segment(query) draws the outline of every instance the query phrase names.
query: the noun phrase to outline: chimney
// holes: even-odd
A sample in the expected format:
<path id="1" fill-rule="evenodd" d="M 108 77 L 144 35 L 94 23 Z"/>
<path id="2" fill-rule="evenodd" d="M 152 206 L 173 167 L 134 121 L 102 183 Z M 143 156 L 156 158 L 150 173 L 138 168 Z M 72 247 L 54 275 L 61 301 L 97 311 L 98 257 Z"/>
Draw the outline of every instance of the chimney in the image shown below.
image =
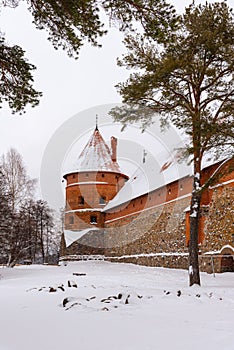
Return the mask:
<path id="1" fill-rule="evenodd" d="M 117 137 L 116 139 L 113 135 L 111 138 L 111 157 L 113 162 L 116 162 L 117 160 Z"/>

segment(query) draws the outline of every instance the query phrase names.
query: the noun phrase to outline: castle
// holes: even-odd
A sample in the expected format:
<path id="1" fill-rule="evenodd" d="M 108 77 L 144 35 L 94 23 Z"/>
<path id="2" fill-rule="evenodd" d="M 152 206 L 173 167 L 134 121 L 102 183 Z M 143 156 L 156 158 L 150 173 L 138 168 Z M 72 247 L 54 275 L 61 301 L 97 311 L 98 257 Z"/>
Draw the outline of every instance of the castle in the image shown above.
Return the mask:
<path id="1" fill-rule="evenodd" d="M 111 148 L 106 144 L 97 126 L 78 159 L 77 170 L 63 175 L 66 182 L 66 204 L 64 220 L 64 231 L 61 244 L 60 260 L 74 260 L 92 257 L 102 257 L 110 261 L 128 262 L 152 266 L 159 266 L 177 268 L 187 268 L 188 260 L 189 226 L 190 203 L 193 179 L 190 167 L 182 163 L 165 162 L 160 171 L 156 170 L 146 162 L 144 168 L 139 168 L 131 178 L 122 172 L 117 161 L 117 141 L 116 137 L 111 137 Z M 233 160 L 229 160 L 227 164 L 232 166 L 232 171 L 220 177 L 218 182 L 206 190 L 203 194 L 201 205 L 201 212 L 199 232 L 199 262 L 201 270 L 209 272 L 217 272 L 234 271 L 234 171 Z M 214 173 L 220 165 L 220 161 L 213 164 L 206 164 L 203 169 L 201 179 L 202 183 Z"/>

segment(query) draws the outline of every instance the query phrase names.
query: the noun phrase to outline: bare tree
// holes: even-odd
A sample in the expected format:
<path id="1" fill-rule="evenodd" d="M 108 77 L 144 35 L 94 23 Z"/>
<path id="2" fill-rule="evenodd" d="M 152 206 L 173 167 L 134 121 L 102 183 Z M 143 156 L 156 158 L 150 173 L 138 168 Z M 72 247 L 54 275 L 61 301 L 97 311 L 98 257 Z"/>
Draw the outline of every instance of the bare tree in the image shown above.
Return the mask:
<path id="1" fill-rule="evenodd" d="M 7 155 L 3 155 L 0 162 L 1 170 L 4 176 L 5 186 L 6 186 L 10 204 L 12 212 L 18 207 L 20 203 L 22 203 L 32 197 L 34 192 L 36 183 L 36 179 L 30 179 L 27 174 L 26 169 L 21 156 L 16 149 L 12 148 L 5 154 Z"/>
<path id="2" fill-rule="evenodd" d="M 48 203 L 42 200 L 34 200 L 33 197 L 36 180 L 29 178 L 26 171 L 21 155 L 15 149 L 10 149 L 6 156 L 2 156 L 0 164 L 0 245 L 1 249 L 0 254 L 0 261 L 7 264 L 7 266 L 12 267 L 18 262 L 27 260 L 31 262 L 43 263 L 47 263 L 51 261 L 55 262 L 58 255 L 58 242 L 57 227 L 54 222 L 54 212 L 48 205 Z"/>

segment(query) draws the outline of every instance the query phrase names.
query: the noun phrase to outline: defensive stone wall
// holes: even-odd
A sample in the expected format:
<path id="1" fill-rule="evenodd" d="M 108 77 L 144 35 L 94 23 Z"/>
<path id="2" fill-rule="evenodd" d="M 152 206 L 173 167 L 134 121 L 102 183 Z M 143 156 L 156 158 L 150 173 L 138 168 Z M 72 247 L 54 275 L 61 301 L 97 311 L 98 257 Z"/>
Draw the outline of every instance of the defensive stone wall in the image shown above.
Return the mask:
<path id="1" fill-rule="evenodd" d="M 64 235 L 62 236 L 61 245 L 61 256 L 63 257 L 71 255 L 104 255 L 105 252 L 104 247 L 104 234 L 103 230 L 93 230 L 95 231 L 91 231 L 67 247 L 65 242 Z"/>
<path id="2" fill-rule="evenodd" d="M 105 224 L 105 239 L 106 251 L 105 255 L 111 257 L 130 255 L 156 253 L 183 253 L 187 252 L 185 233 L 185 215 L 184 210 L 189 204 L 191 198 L 187 197 L 179 200 L 175 200 L 166 204 L 147 209 L 138 214 L 127 216 Z"/>
<path id="3" fill-rule="evenodd" d="M 96 212 L 99 230 L 90 232 L 66 249 L 64 240 L 62 244 L 61 255 L 84 254 L 97 254 L 105 255 L 106 259 L 110 261 L 135 263 L 150 266 L 158 266 L 174 268 L 188 268 L 188 222 L 186 238 L 186 215 L 185 210 L 190 206 L 191 178 L 187 177 L 162 188 L 134 199 L 120 206 L 106 212 Z M 202 201 L 201 212 L 201 226 L 199 263 L 201 271 L 211 272 L 233 271 L 232 255 L 234 251 L 234 171 L 220 179 L 219 184 L 212 187 L 206 192 Z M 75 221 L 73 227 L 66 223 L 67 230 L 76 227 L 83 228 L 83 222 L 86 227 L 90 220 L 90 213 L 85 210 L 73 213 Z M 227 245 L 231 247 L 223 257 L 223 247 Z M 210 176 L 214 169 L 207 169 L 206 177 Z M 76 221 L 80 219 L 81 223 Z"/>
<path id="4" fill-rule="evenodd" d="M 205 226 L 205 239 L 202 246 L 202 252 L 216 252 L 220 250 L 223 246 L 228 245 L 234 246 L 234 187 L 230 186 L 227 187 L 219 186 L 214 189 L 208 215 Z"/>
<path id="5" fill-rule="evenodd" d="M 184 210 L 190 203 L 190 198 L 183 198 L 165 205 L 161 208 L 157 207 L 147 210 L 143 213 L 137 216 L 129 216 L 115 221 L 107 225 L 107 231 L 108 245 L 105 254 L 109 261 L 134 263 L 142 265 L 167 267 L 174 268 L 188 268 L 188 250 L 186 246 L 185 231 L 186 231 Z M 224 185 L 219 185 L 212 189 L 210 194 L 211 200 L 210 206 L 207 210 L 205 219 L 204 234 L 205 239 L 200 246 L 199 264 L 201 271 L 205 271 L 209 273 L 216 272 L 222 272 L 222 260 L 224 256 L 221 252 L 222 247 L 229 245 L 234 248 L 234 188 L 232 183 Z"/>

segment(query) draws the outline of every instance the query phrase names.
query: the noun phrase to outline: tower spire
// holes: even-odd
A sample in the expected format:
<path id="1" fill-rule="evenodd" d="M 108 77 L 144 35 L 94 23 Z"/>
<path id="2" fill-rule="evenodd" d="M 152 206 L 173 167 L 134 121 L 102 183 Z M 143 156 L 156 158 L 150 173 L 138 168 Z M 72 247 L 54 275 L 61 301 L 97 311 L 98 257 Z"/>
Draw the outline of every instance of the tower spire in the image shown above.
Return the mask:
<path id="1" fill-rule="evenodd" d="M 95 130 L 98 130 L 98 115 L 96 113 L 96 126 Z"/>

